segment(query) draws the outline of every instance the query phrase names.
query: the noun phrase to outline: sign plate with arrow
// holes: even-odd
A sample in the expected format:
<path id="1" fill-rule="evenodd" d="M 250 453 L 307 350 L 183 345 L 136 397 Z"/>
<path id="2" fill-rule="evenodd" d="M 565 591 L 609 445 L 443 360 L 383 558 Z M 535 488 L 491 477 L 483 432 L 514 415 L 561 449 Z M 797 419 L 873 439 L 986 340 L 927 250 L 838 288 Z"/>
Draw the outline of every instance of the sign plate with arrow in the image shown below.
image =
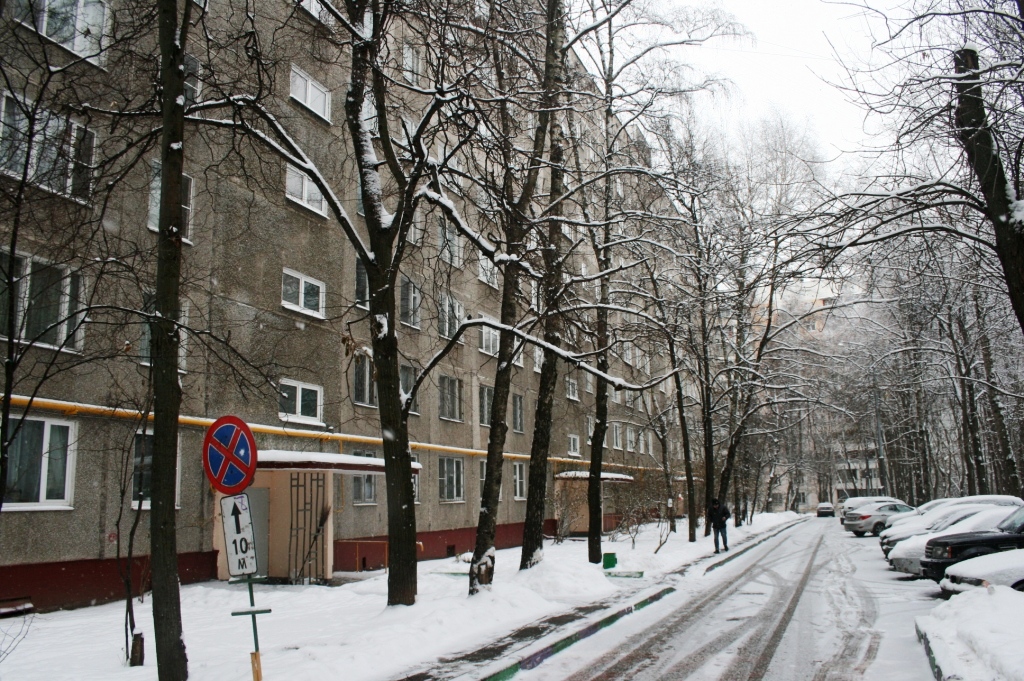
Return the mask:
<path id="1" fill-rule="evenodd" d="M 251 514 L 247 494 L 242 493 L 234 496 L 227 496 L 220 499 L 228 570 L 231 577 L 257 574 L 257 563 Z"/>

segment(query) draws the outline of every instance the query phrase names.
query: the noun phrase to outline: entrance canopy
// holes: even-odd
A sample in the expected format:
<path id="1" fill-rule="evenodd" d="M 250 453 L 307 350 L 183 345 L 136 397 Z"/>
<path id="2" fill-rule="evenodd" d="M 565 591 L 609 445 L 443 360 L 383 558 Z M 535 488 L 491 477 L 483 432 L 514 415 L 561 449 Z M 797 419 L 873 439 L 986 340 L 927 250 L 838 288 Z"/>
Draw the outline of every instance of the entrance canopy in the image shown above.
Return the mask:
<path id="1" fill-rule="evenodd" d="M 589 472 L 585 471 L 566 471 L 557 474 L 553 477 L 557 480 L 585 480 L 589 478 Z M 635 481 L 633 477 L 629 475 L 615 473 L 601 472 L 601 480 L 604 482 L 630 482 Z"/>
<path id="2" fill-rule="evenodd" d="M 331 471 L 352 475 L 384 475 L 384 459 L 343 454 L 278 450 L 261 450 L 258 454 L 257 470 L 316 471 Z M 418 474 L 422 467 L 418 462 L 412 462 L 413 474 Z"/>

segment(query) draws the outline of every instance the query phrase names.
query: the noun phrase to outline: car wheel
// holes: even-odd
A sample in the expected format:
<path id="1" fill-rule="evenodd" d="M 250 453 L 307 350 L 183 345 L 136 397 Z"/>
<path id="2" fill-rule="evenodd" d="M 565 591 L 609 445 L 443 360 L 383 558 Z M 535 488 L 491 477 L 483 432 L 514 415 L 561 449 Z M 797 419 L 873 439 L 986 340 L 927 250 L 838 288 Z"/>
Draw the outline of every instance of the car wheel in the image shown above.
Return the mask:
<path id="1" fill-rule="evenodd" d="M 883 522 L 879 522 L 874 525 L 872 532 L 873 536 L 879 536 L 885 528 L 885 524 Z"/>
<path id="2" fill-rule="evenodd" d="M 1022 580 L 1012 585 L 1013 589 L 1020 592 L 1024 592 L 1024 580 Z"/>
<path id="3" fill-rule="evenodd" d="M 853 534 L 858 537 L 862 537 L 865 536 L 866 532 L 864 531 L 854 531 Z"/>

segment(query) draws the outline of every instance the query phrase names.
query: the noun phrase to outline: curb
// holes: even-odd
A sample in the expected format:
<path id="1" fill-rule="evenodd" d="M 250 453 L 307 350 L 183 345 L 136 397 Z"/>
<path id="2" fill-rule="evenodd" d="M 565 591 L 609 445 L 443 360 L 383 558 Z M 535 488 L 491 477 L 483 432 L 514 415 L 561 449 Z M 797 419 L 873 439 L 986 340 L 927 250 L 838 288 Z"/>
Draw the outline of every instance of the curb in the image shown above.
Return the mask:
<path id="1" fill-rule="evenodd" d="M 915 629 L 918 639 L 922 644 L 925 650 L 934 678 L 938 681 L 953 681 L 962 678 L 958 675 L 946 676 L 936 658 L 929 638 L 924 629 L 922 629 L 919 623 L 915 622 Z"/>
<path id="2" fill-rule="evenodd" d="M 625 616 L 641 609 L 676 591 L 674 587 L 667 587 L 633 604 L 627 606 L 592 623 L 577 631 L 549 644 L 507 667 L 489 675 L 482 677 L 481 681 L 504 681 L 511 678 L 520 671 L 532 669 L 538 666 L 545 660 L 574 644 L 602 630 Z"/>
<path id="3" fill-rule="evenodd" d="M 749 551 L 786 530 L 802 522 L 806 522 L 809 518 L 801 518 L 785 524 L 775 530 L 759 538 L 752 543 L 722 559 L 710 565 L 704 570 L 704 575 L 722 566 L 743 555 Z"/>

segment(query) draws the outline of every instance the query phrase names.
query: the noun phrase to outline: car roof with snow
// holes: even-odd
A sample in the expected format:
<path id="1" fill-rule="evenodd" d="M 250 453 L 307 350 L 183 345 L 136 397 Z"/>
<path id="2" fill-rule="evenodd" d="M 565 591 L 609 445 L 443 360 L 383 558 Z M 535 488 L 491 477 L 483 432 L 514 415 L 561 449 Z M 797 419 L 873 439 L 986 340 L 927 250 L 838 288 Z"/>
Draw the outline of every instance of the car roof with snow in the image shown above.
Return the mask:
<path id="1" fill-rule="evenodd" d="M 947 567 L 946 572 L 947 577 L 954 575 L 961 577 L 968 577 L 1006 584 L 1007 582 L 1014 583 L 1024 578 L 1024 549 L 1016 549 L 977 557 L 963 561 Z"/>

